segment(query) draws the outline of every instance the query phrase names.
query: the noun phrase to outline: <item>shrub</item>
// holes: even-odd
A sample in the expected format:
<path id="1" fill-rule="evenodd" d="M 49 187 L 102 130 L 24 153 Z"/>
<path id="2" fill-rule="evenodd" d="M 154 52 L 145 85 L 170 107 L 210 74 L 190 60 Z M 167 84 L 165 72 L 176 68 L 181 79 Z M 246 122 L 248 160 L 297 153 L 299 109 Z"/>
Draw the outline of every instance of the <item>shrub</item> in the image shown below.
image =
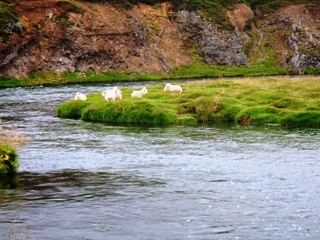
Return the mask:
<path id="1" fill-rule="evenodd" d="M 17 155 L 15 149 L 11 146 L 7 144 L 0 144 L 0 177 L 3 178 L 9 178 L 15 174 L 17 169 L 18 169 L 19 165 L 17 158 Z"/>

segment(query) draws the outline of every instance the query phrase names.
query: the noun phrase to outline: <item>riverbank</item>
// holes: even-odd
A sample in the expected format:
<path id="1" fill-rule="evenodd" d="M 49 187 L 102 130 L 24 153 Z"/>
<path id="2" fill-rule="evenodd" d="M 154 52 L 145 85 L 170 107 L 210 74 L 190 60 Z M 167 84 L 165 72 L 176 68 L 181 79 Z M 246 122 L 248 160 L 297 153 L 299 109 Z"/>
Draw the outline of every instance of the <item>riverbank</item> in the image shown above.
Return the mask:
<path id="1" fill-rule="evenodd" d="M 161 125 L 174 124 L 230 124 L 253 125 L 257 126 L 269 124 L 287 127 L 320 127 L 320 78 L 276 78 L 270 77 L 257 79 L 207 80 L 182 84 L 183 94 L 175 94 L 163 92 L 164 85 L 147 86 L 149 93 L 140 99 L 132 99 L 130 95 L 133 89 L 123 89 L 123 99 L 111 102 L 106 102 L 99 93 L 88 95 L 88 101 L 73 100 L 63 103 L 57 108 L 58 116 L 64 118 L 79 119 L 92 122 L 101 122 L 111 124 Z"/>
<path id="2" fill-rule="evenodd" d="M 92 72 L 67 72 L 59 74 L 51 72 L 35 72 L 23 78 L 17 78 L 10 76 L 0 76 L 0 88 L 20 87 L 41 86 L 51 86 L 69 84 L 80 84 L 103 83 L 119 82 L 168 80 L 191 79 L 216 78 L 231 77 L 252 77 L 275 76 L 288 76 L 288 71 L 281 66 L 269 61 L 265 61 L 251 65 L 235 66 L 224 66 L 210 65 L 198 62 L 192 64 L 179 67 L 166 74 L 164 73 L 136 73 L 109 71 L 104 73 Z M 305 75 L 315 76 L 320 75 L 320 69 L 316 68 L 307 68 L 303 71 Z"/>
<path id="3" fill-rule="evenodd" d="M 61 73 L 61 74 L 46 72 L 38 72 L 30 74 L 23 78 L 18 78 L 7 76 L 0 76 L 0 88 L 17 87 L 38 86 L 40 85 L 45 86 L 66 84 L 87 83 L 101 83 L 131 81 L 167 80 L 186 79 L 216 78 L 225 77 L 239 77 L 262 76 L 286 75 L 287 71 L 282 67 L 268 61 L 248 66 L 225 66 L 209 65 L 197 62 L 191 65 L 187 65 L 174 69 L 169 74 L 145 73 L 138 74 L 136 73 L 124 72 L 120 73 L 115 71 L 111 71 L 103 73 L 91 72 L 83 72 Z M 310 74 L 314 74 L 314 72 L 310 72 Z M 308 73 L 306 69 L 306 75 Z"/>

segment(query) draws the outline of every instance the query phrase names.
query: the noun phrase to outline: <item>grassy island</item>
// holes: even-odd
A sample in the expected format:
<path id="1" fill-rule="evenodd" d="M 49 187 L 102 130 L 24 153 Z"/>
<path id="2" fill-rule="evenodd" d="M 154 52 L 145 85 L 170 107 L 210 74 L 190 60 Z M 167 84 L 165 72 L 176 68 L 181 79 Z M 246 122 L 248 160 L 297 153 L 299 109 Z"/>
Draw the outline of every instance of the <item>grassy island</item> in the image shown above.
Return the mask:
<path id="1" fill-rule="evenodd" d="M 320 78 L 261 78 L 259 79 L 207 80 L 179 84 L 183 87 L 183 93 L 177 94 L 163 92 L 164 84 L 152 86 L 147 86 L 149 93 L 140 99 L 132 99 L 130 95 L 133 89 L 122 89 L 124 99 L 106 102 L 100 93 L 88 95 L 87 101 L 71 100 L 60 105 L 57 111 L 60 118 L 81 119 L 85 121 L 116 124 L 156 125 L 179 124 L 219 124 L 264 125 L 269 124 L 287 127 L 320 127 Z"/>

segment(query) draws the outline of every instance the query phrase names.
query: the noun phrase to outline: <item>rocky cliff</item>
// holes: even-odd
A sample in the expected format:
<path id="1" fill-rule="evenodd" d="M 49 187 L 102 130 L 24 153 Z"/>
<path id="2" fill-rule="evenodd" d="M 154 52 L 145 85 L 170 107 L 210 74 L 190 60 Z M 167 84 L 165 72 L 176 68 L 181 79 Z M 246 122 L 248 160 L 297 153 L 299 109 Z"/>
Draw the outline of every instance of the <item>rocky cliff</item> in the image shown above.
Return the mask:
<path id="1" fill-rule="evenodd" d="M 0 19 L 2 27 L 0 29 L 0 73 L 9 75 L 22 76 L 35 71 L 69 72 L 78 71 L 94 71 L 103 72 L 111 70 L 127 73 L 167 73 L 172 69 L 183 65 L 190 64 L 194 61 L 203 61 L 208 64 L 227 65 L 240 65 L 251 64 L 268 59 L 285 66 L 289 71 L 301 73 L 307 67 L 320 67 L 320 5 L 316 4 L 285 6 L 271 13 L 260 15 L 256 13 L 244 4 L 237 4 L 228 9 L 227 14 L 229 19 L 233 26 L 224 27 L 204 18 L 199 11 L 173 11 L 171 2 L 152 5 L 138 4 L 129 9 L 124 9 L 108 3 L 94 3 L 60 0 L 35 1 L 27 0 L 19 0 L 12 4 L 0 2 Z"/>

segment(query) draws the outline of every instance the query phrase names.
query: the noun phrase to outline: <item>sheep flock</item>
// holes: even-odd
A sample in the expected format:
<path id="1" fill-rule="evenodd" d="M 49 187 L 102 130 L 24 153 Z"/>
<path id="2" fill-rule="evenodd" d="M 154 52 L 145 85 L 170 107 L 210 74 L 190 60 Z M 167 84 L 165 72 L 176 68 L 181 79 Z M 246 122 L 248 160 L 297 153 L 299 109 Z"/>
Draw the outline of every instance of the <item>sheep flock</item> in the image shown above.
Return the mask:
<path id="1" fill-rule="evenodd" d="M 101 94 L 103 98 L 107 101 L 111 101 L 120 100 L 122 99 L 122 90 L 117 87 L 112 87 L 114 88 L 110 89 L 103 90 Z M 164 88 L 164 92 L 177 93 L 181 94 L 182 92 L 182 87 L 178 85 L 173 85 L 167 82 Z M 131 97 L 134 98 L 141 98 L 145 95 L 149 93 L 146 87 L 142 87 L 142 89 L 140 90 L 135 90 L 131 93 Z M 74 100 L 79 100 L 86 101 L 87 99 L 87 95 L 82 93 L 78 92 L 77 92 L 74 98 Z"/>

